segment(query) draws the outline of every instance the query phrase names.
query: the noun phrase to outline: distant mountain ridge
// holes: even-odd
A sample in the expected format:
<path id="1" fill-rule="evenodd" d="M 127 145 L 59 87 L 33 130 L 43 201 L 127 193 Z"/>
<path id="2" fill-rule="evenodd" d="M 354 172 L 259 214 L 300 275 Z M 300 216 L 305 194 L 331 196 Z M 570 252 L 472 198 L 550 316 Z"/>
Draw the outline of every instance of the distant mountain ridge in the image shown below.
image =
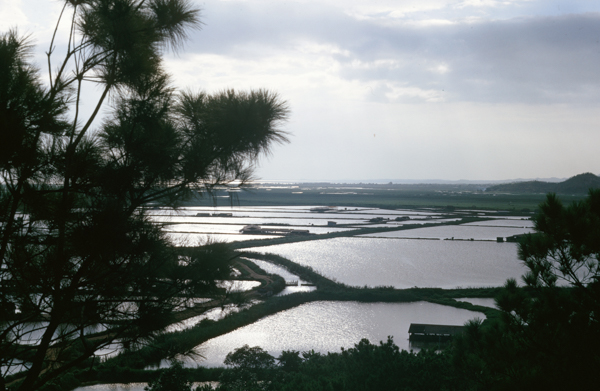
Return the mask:
<path id="1" fill-rule="evenodd" d="M 570 178 L 562 182 L 554 183 L 539 181 L 532 181 L 495 185 L 487 188 L 485 192 L 498 192 L 521 193 L 547 193 L 551 192 L 559 194 L 587 194 L 590 188 L 600 188 L 600 177 L 590 173 L 583 173 Z"/>

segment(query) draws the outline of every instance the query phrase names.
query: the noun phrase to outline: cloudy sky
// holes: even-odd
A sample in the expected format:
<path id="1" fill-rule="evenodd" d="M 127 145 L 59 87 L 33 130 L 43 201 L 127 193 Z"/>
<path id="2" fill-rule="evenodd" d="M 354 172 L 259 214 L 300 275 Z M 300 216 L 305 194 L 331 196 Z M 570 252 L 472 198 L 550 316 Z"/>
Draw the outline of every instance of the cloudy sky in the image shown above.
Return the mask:
<path id="1" fill-rule="evenodd" d="M 289 144 L 274 147 L 272 154 L 259 162 L 257 177 L 274 180 L 324 180 L 431 179 L 460 180 L 568 177 L 585 172 L 600 172 L 600 0 L 323 0 L 208 0 L 195 2 L 202 11 L 203 29 L 193 33 L 183 50 L 165 61 L 177 87 L 208 90 L 266 88 L 279 93 L 293 110 L 285 129 L 291 134 Z M 20 32 L 31 33 L 41 52 L 45 50 L 60 4 L 52 0 L 1 0 L 0 5 L 0 30 L 18 26 Z"/>

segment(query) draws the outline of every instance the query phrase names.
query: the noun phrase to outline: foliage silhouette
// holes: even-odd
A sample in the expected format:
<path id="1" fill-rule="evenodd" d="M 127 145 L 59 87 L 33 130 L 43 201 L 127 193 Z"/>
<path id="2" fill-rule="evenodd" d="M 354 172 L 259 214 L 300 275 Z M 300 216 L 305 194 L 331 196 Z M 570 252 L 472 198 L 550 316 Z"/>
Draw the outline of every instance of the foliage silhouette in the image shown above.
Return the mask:
<path id="1" fill-rule="evenodd" d="M 600 257 L 600 190 L 590 190 L 588 198 L 565 207 L 554 194 L 549 194 L 545 202 L 540 205 L 540 213 L 534 217 L 536 233 L 526 236 L 519 244 L 519 255 L 529 270 L 523 278 L 526 287 L 520 288 L 515 280 L 507 280 L 503 292 L 496 298 L 497 306 L 502 312 L 500 321 L 487 328 L 476 322 L 469 324 L 466 337 L 459 341 L 456 351 L 456 365 L 468 379 L 470 373 L 474 389 L 542 389 L 547 390 L 584 389 L 600 380 L 597 370 L 600 360 L 600 319 L 600 270 L 598 264 Z"/>
<path id="2" fill-rule="evenodd" d="M 144 391 L 192 391 L 192 383 L 189 379 L 189 375 L 185 370 L 180 362 L 174 361 L 169 368 L 162 372 L 158 378 L 158 379 L 149 382 L 148 386 L 144 387 Z"/>
<path id="3" fill-rule="evenodd" d="M 222 391 L 245 390 L 457 390 L 465 389 L 455 375 L 448 354 L 424 350 L 418 353 L 401 351 L 389 337 L 386 342 L 380 342 L 377 346 L 364 339 L 349 349 L 343 349 L 338 353 L 323 354 L 312 351 L 304 352 L 284 351 L 277 360 L 279 365 L 239 366 L 226 370 L 221 376 L 221 382 L 217 389 Z M 267 353 L 258 347 L 250 348 L 246 346 L 230 353 L 231 356 L 243 350 L 245 357 L 255 355 L 251 362 L 259 361 Z M 269 356 L 271 360 L 263 360 L 272 363 L 273 357 Z"/>
<path id="4" fill-rule="evenodd" d="M 191 29 L 200 27 L 199 12 L 186 0 L 66 0 L 48 51 L 48 82 L 43 84 L 29 58 L 34 47 L 14 30 L 0 36 L 0 240 L 0 364 L 2 379 L 14 371 L 24 370 L 7 380 L 12 388 L 35 390 L 79 364 L 89 365 L 96 352 L 116 342 L 130 351 L 171 323 L 173 311 L 191 304 L 190 299 L 202 294 L 219 292 L 215 280 L 229 277 L 229 263 L 235 256 L 227 245 L 216 243 L 179 252 L 160 228 L 148 218 L 147 210 L 163 204 L 175 206 L 188 196 L 210 192 L 216 187 L 244 185 L 251 177 L 255 160 L 275 143 L 288 141 L 280 126 L 289 113 L 286 104 L 275 94 L 264 90 L 241 92 L 229 90 L 212 94 L 175 91 L 161 63 L 165 49 L 179 49 Z M 82 109 L 86 88 L 94 86 L 100 94 L 86 117 Z M 67 24 L 68 37 L 59 43 L 60 24 Z M 100 110 L 108 111 L 101 122 Z"/>
<path id="5" fill-rule="evenodd" d="M 269 379 L 273 376 L 275 368 L 275 358 L 259 347 L 251 347 L 245 345 L 229 353 L 226 357 L 224 363 L 232 369 L 226 371 L 221 375 L 219 389 L 225 391 L 251 390 L 256 391 L 269 389 Z"/>

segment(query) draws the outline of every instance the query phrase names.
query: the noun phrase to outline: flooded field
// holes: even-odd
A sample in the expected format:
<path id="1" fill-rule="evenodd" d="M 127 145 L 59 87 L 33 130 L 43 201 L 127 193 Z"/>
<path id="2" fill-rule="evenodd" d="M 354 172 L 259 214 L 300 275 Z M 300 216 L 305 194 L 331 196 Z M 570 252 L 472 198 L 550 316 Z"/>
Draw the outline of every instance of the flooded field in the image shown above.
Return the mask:
<path id="1" fill-rule="evenodd" d="M 518 279 L 526 270 L 517 257 L 516 243 L 496 243 L 497 239 L 532 232 L 533 222 L 520 217 L 504 216 L 457 225 L 444 225 L 475 214 L 469 210 L 443 214 L 434 211 L 393 210 L 339 207 L 316 212 L 314 207 L 253 207 L 183 208 L 175 212 L 166 208 L 151 211 L 152 219 L 163 226 L 173 240 L 180 245 L 192 245 L 215 241 L 227 242 L 280 237 L 276 235 L 244 235 L 239 231 L 249 224 L 278 229 L 302 229 L 316 235 L 331 232 L 348 233 L 347 237 L 247 248 L 246 253 L 274 253 L 304 266 L 309 266 L 324 276 L 351 286 L 391 286 L 397 288 L 426 287 L 456 288 L 502 286 L 508 277 Z M 411 323 L 462 325 L 468 320 L 485 317 L 480 313 L 426 302 L 404 303 L 369 303 L 320 301 L 309 303 L 265 317 L 256 322 L 208 341 L 196 348 L 205 359 L 185 362 L 186 366 L 222 366 L 226 354 L 246 344 L 261 347 L 276 357 L 284 350 L 328 352 L 339 352 L 342 347 L 349 348 L 365 337 L 375 344 L 391 335 L 399 348 L 409 350 L 408 329 Z M 267 273 L 281 275 L 289 285 L 278 295 L 285 295 L 314 290 L 315 286 L 301 286 L 306 282 L 284 268 L 265 261 L 253 259 L 249 259 Z M 169 327 L 170 332 L 190 328 L 204 319 L 218 320 L 229 313 L 236 312 L 240 309 L 229 305 L 216 308 Z M 105 385 L 81 388 L 76 391 L 142 390 L 145 383 L 128 385 Z M 408 224 L 415 224 L 415 228 L 357 236 L 352 236 L 352 231 L 364 227 L 400 228 Z M 486 307 L 495 307 L 494 299 L 464 298 L 459 300 Z M 244 282 L 230 286 L 232 290 L 244 291 L 257 286 L 259 282 Z M 489 217 L 483 212 L 477 212 L 478 217 Z M 435 226 L 419 227 L 424 224 Z"/>
<path id="2" fill-rule="evenodd" d="M 281 236 L 269 235 L 245 235 L 237 233 L 238 234 L 211 234 L 207 233 L 199 234 L 168 232 L 167 236 L 172 240 L 175 245 L 182 246 L 188 246 L 201 245 L 207 243 L 208 241 L 229 242 L 241 241 L 259 239 L 268 239 L 277 238 Z"/>
<path id="3" fill-rule="evenodd" d="M 517 246 L 513 243 L 401 239 L 364 238 L 350 237 L 250 248 L 245 251 L 265 252 L 277 254 L 305 266 L 309 266 L 325 276 L 352 286 L 392 286 L 396 288 L 425 287 L 438 287 L 445 288 L 501 286 L 509 278 L 518 278 L 525 272 L 525 268 L 517 258 Z"/>
<path id="4" fill-rule="evenodd" d="M 506 226 L 466 225 L 450 225 L 422 228 L 418 228 L 407 230 L 361 235 L 361 237 L 398 238 L 433 238 L 440 239 L 485 240 L 496 241 L 498 237 L 505 238 L 516 235 L 520 235 L 533 232 L 531 228 L 519 228 Z"/>
<path id="5" fill-rule="evenodd" d="M 206 358 L 197 362 L 186 362 L 187 367 L 199 364 L 206 366 L 221 366 L 226 355 L 233 350 L 246 344 L 250 346 L 260 346 L 272 355 L 277 356 L 284 350 L 308 351 L 313 350 L 323 353 L 330 351 L 339 352 L 341 347 L 348 348 L 359 342 L 364 337 L 375 343 L 386 340 L 388 336 L 392 336 L 396 344 L 402 349 L 409 350 L 408 331 L 410 323 L 439 323 L 451 325 L 463 325 L 466 321 L 478 317 L 484 319 L 484 314 L 425 302 L 407 303 L 368 303 L 346 302 L 313 302 L 262 319 L 255 323 L 210 340 L 198 347 L 198 351 Z"/>
<path id="6" fill-rule="evenodd" d="M 502 227 L 525 228 L 533 228 L 535 223 L 531 220 L 527 220 L 520 218 L 508 218 L 508 217 L 504 219 L 489 220 L 478 222 L 465 223 L 464 226 L 495 226 Z"/>

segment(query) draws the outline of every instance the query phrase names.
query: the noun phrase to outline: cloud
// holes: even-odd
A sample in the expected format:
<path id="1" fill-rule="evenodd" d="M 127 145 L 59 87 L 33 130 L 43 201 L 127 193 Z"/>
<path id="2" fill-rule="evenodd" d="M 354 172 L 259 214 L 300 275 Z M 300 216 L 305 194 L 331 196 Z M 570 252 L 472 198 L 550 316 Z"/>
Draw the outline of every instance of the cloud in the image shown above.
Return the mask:
<path id="1" fill-rule="evenodd" d="M 262 7 L 249 3 L 227 2 L 205 10 L 206 27 L 195 39 L 190 49 L 199 54 L 215 54 L 243 61 L 281 61 L 283 57 L 306 58 L 324 63 L 337 63 L 328 67 L 329 77 L 382 85 L 401 85 L 410 91 L 445 90 L 445 99 L 456 101 L 550 103 L 600 102 L 600 80 L 597 70 L 600 59 L 600 13 L 574 14 L 557 16 L 525 17 L 497 20 L 466 17 L 462 20 L 428 19 L 417 20 L 407 19 L 393 25 L 380 23 L 375 19 L 357 19 L 340 8 L 327 5 L 316 7 L 301 3 L 267 3 Z M 415 94 L 393 94 L 389 96 L 410 96 L 411 102 Z M 439 2 L 430 2 L 430 6 L 440 6 Z"/>
<path id="2" fill-rule="evenodd" d="M 5 31 L 10 28 L 14 28 L 18 26 L 21 26 L 27 23 L 27 18 L 25 14 L 21 8 L 21 2 L 18 0 L 3 0 L 0 4 L 0 31 Z"/>
<path id="3" fill-rule="evenodd" d="M 165 65 L 178 87 L 208 90 L 266 88 L 277 92 L 290 103 L 292 113 L 285 129 L 293 133 L 291 145 L 277 146 L 274 154 L 261 165 L 258 175 L 270 179 L 412 178 L 479 179 L 504 179 L 520 177 L 565 177 L 592 170 L 600 164 L 598 152 L 600 114 L 596 107 L 600 100 L 600 3 L 587 0 L 402 0 L 297 0 L 293 1 L 257 0 L 195 0 L 202 9 L 203 30 L 194 34 L 181 53 L 166 56 Z M 42 0 L 6 1 L 0 5 L 17 11 L 13 20 L 0 11 L 0 22 L 6 31 L 7 23 L 18 23 L 22 32 L 32 32 L 39 43 L 40 64 L 44 64 L 44 54 L 61 2 Z"/>

